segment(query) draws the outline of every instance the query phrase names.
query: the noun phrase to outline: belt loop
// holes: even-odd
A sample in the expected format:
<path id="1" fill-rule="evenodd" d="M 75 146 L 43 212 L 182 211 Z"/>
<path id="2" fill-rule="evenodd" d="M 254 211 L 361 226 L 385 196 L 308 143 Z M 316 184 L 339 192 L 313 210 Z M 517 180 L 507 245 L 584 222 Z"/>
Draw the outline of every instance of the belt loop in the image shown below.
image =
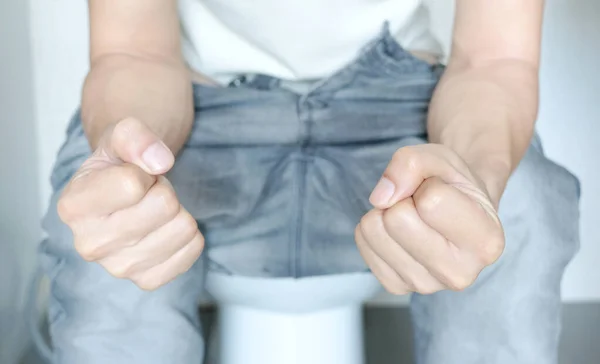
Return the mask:
<path id="1" fill-rule="evenodd" d="M 250 87 L 260 90 L 270 90 L 278 87 L 280 83 L 279 79 L 271 76 L 260 74 L 256 74 L 252 78 L 248 83 Z"/>
<path id="2" fill-rule="evenodd" d="M 234 87 L 232 88 L 242 87 L 246 87 L 261 90 L 270 90 L 275 88 L 280 85 L 280 79 L 266 75 L 260 74 L 249 74 L 247 75 L 241 75 L 232 80 L 227 87 Z"/>
<path id="3" fill-rule="evenodd" d="M 228 87 L 235 88 L 240 87 L 246 84 L 247 82 L 247 76 L 245 75 L 240 75 L 232 80 L 228 85 Z"/>

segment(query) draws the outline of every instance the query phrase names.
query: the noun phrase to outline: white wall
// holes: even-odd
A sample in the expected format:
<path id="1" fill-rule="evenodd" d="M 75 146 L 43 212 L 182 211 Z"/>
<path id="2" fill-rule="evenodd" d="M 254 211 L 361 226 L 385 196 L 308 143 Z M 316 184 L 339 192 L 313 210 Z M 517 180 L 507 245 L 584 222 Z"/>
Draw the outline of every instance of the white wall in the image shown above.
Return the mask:
<path id="1" fill-rule="evenodd" d="M 22 309 L 27 288 L 26 283 L 30 278 L 34 267 L 34 248 L 40 236 L 39 222 L 39 170 L 37 162 L 36 124 L 32 95 L 31 58 L 29 44 L 29 9 L 26 1 L 0 1 L 0 135 L 3 139 L 0 143 L 0 153 L 2 166 L 0 173 L 0 363 L 12 363 L 19 355 L 27 340 Z"/>
<path id="2" fill-rule="evenodd" d="M 88 68 L 88 30 L 87 1 L 77 0 L 29 0 L 31 13 L 31 40 L 33 52 L 33 71 L 35 75 L 35 85 L 34 92 L 37 115 L 38 141 L 39 148 L 38 153 L 41 180 L 39 186 L 42 207 L 45 211 L 51 192 L 49 177 L 56 153 L 63 140 L 66 125 L 79 104 L 81 87 Z"/>
<path id="3" fill-rule="evenodd" d="M 556 0 L 548 2 L 548 22 L 545 27 L 542 73 L 541 111 L 539 117 L 539 128 L 548 155 L 556 161 L 566 166 L 579 177 L 582 183 L 581 224 L 582 249 L 568 270 L 563 285 L 565 298 L 583 300 L 600 300 L 600 218 L 596 207 L 600 205 L 600 73 L 598 69 L 598 61 L 600 57 L 600 0 Z"/>
<path id="4" fill-rule="evenodd" d="M 582 250 L 568 271 L 564 284 L 565 300 L 600 300 L 600 268 L 600 227 L 592 207 L 600 205 L 599 166 L 595 156 L 600 150 L 592 138 L 600 137 L 600 73 L 594 65 L 600 57 L 600 24 L 594 16 L 600 15 L 600 3 L 596 0 L 557 0 L 548 2 L 545 31 L 542 78 L 542 102 L 539 126 L 548 154 L 577 174 L 583 182 L 582 223 Z M 55 153 L 62 140 L 65 125 L 78 102 L 81 83 L 86 71 L 87 28 L 86 2 L 79 0 L 31 0 L 32 39 L 35 58 L 34 64 L 35 82 L 35 104 L 37 112 L 38 152 L 40 163 L 39 175 L 44 177 L 39 182 L 41 202 L 45 207 L 50 191 L 47 179 Z M 434 21 L 440 33 L 448 34 L 447 30 L 450 26 L 451 3 L 446 0 L 435 1 Z"/>

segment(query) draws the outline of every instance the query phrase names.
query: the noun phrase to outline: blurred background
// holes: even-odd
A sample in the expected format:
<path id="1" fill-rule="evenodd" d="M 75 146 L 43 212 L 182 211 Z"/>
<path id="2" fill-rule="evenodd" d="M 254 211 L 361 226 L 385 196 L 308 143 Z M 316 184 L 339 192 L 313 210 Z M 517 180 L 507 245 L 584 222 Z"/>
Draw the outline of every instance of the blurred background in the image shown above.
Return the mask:
<path id="1" fill-rule="evenodd" d="M 29 347 L 29 339 L 24 321 L 26 294 L 35 264 L 35 249 L 42 236 L 39 221 L 50 196 L 49 175 L 55 155 L 62 142 L 66 124 L 79 102 L 82 81 L 87 71 L 87 3 L 81 0 L 1 0 L 0 6 L 0 155 L 4 166 L 0 171 L 0 364 L 16 364 Z M 597 65 L 600 54 L 600 0 L 553 0 L 547 2 L 543 49 L 541 110 L 538 125 L 547 154 L 579 177 L 583 186 L 581 233 L 582 249 L 568 269 L 563 286 L 565 309 L 563 342 L 561 349 L 561 364 L 591 364 L 600 362 L 600 351 L 594 340 L 600 335 L 600 219 L 596 210 L 600 202 L 600 77 Z M 409 323 L 405 307 L 408 300 L 384 295 L 370 303 L 366 317 L 369 364 L 397 363 L 410 359 Z M 433 3 L 432 21 L 439 36 L 448 44 L 452 19 L 452 1 L 440 0 Z M 406 335 L 406 343 L 398 346 L 398 335 Z"/>

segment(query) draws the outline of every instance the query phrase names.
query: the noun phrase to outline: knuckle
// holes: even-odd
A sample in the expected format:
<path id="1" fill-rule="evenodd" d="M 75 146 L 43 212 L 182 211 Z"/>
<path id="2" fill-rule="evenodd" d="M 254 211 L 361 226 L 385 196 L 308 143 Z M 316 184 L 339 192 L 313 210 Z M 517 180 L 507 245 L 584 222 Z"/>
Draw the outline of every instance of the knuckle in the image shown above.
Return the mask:
<path id="1" fill-rule="evenodd" d="M 64 194 L 57 200 L 57 212 L 60 218 L 64 222 L 70 222 L 74 218 L 75 214 L 75 209 L 76 205 L 74 201 L 68 195 Z"/>
<path id="2" fill-rule="evenodd" d="M 74 239 L 74 247 L 78 254 L 86 261 L 90 262 L 94 261 L 98 259 L 98 246 L 89 242 L 85 239 Z"/>
<path id="3" fill-rule="evenodd" d="M 192 262 L 191 262 L 186 265 L 182 266 L 180 270 L 178 271 L 176 276 L 173 279 L 173 280 L 183 275 L 189 271 L 193 266 L 195 262 L 196 261 Z"/>
<path id="4" fill-rule="evenodd" d="M 199 241 L 194 241 L 196 242 L 190 243 L 192 245 L 189 257 L 193 259 L 188 259 L 182 264 L 181 264 L 176 276 L 173 279 L 178 277 L 184 274 L 190 270 L 196 263 L 202 252 L 204 247 L 203 243 Z"/>
<path id="5" fill-rule="evenodd" d="M 192 216 L 188 211 L 182 211 L 177 217 L 180 230 L 182 237 L 187 241 L 191 241 L 195 236 L 198 231 L 198 225 L 196 220 Z"/>
<path id="6" fill-rule="evenodd" d="M 438 292 L 438 290 L 430 287 L 426 287 L 424 288 L 416 291 L 416 292 L 422 295 L 431 295 Z"/>
<path id="7" fill-rule="evenodd" d="M 420 162 L 419 154 L 415 147 L 410 146 L 406 146 L 399 149 L 394 153 L 392 160 L 396 163 L 400 164 L 410 171 L 419 171 L 421 163 Z"/>
<path id="8" fill-rule="evenodd" d="M 383 226 L 387 232 L 396 229 L 396 230 L 400 229 L 408 223 L 410 223 L 410 219 L 407 210 L 408 205 L 404 203 L 398 203 L 392 207 L 384 212 L 382 218 Z"/>
<path id="9" fill-rule="evenodd" d="M 362 234 L 361 228 L 362 222 L 362 221 L 355 226 L 354 233 L 355 239 L 361 236 Z"/>
<path id="10" fill-rule="evenodd" d="M 139 288 L 145 291 L 153 291 L 159 288 L 162 284 L 160 278 L 153 275 L 144 275 L 142 276 L 132 280 Z"/>
<path id="11" fill-rule="evenodd" d="M 504 236 L 498 236 L 494 237 L 487 241 L 481 246 L 479 254 L 481 261 L 487 266 L 492 264 L 496 262 L 500 257 L 504 251 L 505 245 Z"/>
<path id="12" fill-rule="evenodd" d="M 427 214 L 435 212 L 440 206 L 442 204 L 445 197 L 443 193 L 439 190 L 434 188 L 426 188 L 420 193 L 419 198 L 415 198 L 415 203 L 419 212 Z"/>
<path id="13" fill-rule="evenodd" d="M 199 232 L 197 232 L 197 236 L 194 240 L 193 238 L 192 244 L 194 244 L 194 252 L 197 253 L 198 257 L 203 251 L 205 246 L 205 240 L 203 235 Z"/>
<path id="14" fill-rule="evenodd" d="M 366 244 L 366 239 L 362 230 L 362 224 L 359 223 L 355 228 L 354 235 L 356 244 L 359 249 L 364 248 Z"/>
<path id="15" fill-rule="evenodd" d="M 89 261 L 96 261 L 102 259 L 108 255 L 111 245 L 118 241 L 111 231 L 108 231 L 99 235 L 86 233 L 84 229 L 76 234 L 75 233 L 74 244 L 75 249 L 84 260 Z"/>
<path id="16" fill-rule="evenodd" d="M 175 192 L 173 188 L 170 187 L 163 184 L 157 184 L 153 189 L 153 193 L 162 203 L 163 207 L 162 211 L 167 217 L 172 219 L 180 212 L 181 206 Z"/>
<path id="17" fill-rule="evenodd" d="M 189 266 L 181 267 L 183 268 L 181 272 L 182 273 L 188 270 L 195 261 L 202 253 L 204 249 L 205 245 L 204 238 L 201 233 L 197 232 L 193 239 L 189 242 L 185 248 L 187 252 L 187 256 L 196 258 L 191 263 Z"/>
<path id="18" fill-rule="evenodd" d="M 446 274 L 446 278 L 447 282 L 450 289 L 458 292 L 463 291 L 472 285 L 475 281 L 476 275 L 461 273 Z"/>
<path id="19" fill-rule="evenodd" d="M 372 270 L 383 287 L 387 292 L 393 295 L 399 296 L 400 295 L 404 295 L 411 292 L 410 287 L 401 279 L 397 276 L 388 274 L 382 271 L 378 271 L 375 267 L 371 266 Z"/>
<path id="20" fill-rule="evenodd" d="M 431 285 L 419 282 L 412 283 L 415 288 L 415 292 L 417 292 L 420 294 L 425 295 L 429 295 L 434 293 L 437 292 L 437 289 Z"/>
<path id="21" fill-rule="evenodd" d="M 381 281 L 383 282 L 381 282 L 385 290 L 390 294 L 397 296 L 404 295 L 410 292 L 409 291 L 404 285 L 403 285 L 397 282 Z"/>
<path id="22" fill-rule="evenodd" d="M 361 218 L 359 226 L 360 231 L 364 237 L 371 235 L 375 232 L 377 228 L 383 225 L 381 213 L 375 210 L 371 210 Z"/>
<path id="23" fill-rule="evenodd" d="M 139 172 L 132 168 L 121 168 L 120 175 L 120 188 L 128 197 L 133 200 L 140 200 L 144 196 L 146 191 L 145 186 L 139 175 Z"/>
<path id="24" fill-rule="evenodd" d="M 408 286 L 411 287 L 414 292 L 422 293 L 426 291 L 427 291 L 427 285 L 417 279 L 406 279 L 407 278 L 404 279 Z"/>
<path id="25" fill-rule="evenodd" d="M 117 278 L 124 279 L 129 278 L 135 266 L 136 265 L 131 262 L 124 262 L 126 263 L 122 263 L 109 266 L 105 266 L 105 269 L 113 276 Z"/>

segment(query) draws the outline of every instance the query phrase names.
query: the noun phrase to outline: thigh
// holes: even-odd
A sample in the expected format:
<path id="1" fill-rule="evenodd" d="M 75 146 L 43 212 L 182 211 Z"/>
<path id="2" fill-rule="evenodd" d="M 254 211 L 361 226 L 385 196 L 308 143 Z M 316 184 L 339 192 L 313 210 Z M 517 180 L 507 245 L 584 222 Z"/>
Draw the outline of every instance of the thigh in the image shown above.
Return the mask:
<path id="1" fill-rule="evenodd" d="M 378 143 L 354 144 L 335 146 L 321 146 L 316 148 L 306 168 L 307 189 L 304 204 L 304 236 L 300 252 L 303 275 L 338 274 L 369 271 L 357 248 L 354 237 L 355 228 L 365 214 L 373 208 L 369 200 L 370 194 L 396 151 L 402 147 L 426 143 L 426 138 L 417 136 L 408 136 L 400 138 L 382 141 Z"/>
<path id="2" fill-rule="evenodd" d="M 573 175 L 544 156 L 537 137 L 511 178 L 500 203 L 499 214 L 505 230 L 506 242 L 505 252 L 495 264 L 483 271 L 475 285 L 462 292 L 442 292 L 429 296 L 414 295 L 411 302 L 415 329 L 418 364 L 440 363 L 457 364 L 483 363 L 498 364 L 510 363 L 519 364 L 556 364 L 558 341 L 560 331 L 561 281 L 566 266 L 578 249 L 579 185 Z"/>
<path id="3" fill-rule="evenodd" d="M 47 237 L 40 246 L 41 263 L 50 280 L 49 323 L 53 349 L 53 362 L 63 364 L 97 363 L 158 364 L 166 363 L 199 364 L 203 359 L 203 345 L 198 318 L 197 305 L 202 288 L 202 268 L 199 262 L 185 274 L 164 287 L 152 292 L 143 291 L 129 281 L 112 277 L 98 264 L 84 261 L 74 249 L 71 230 L 61 222 L 56 211 L 57 201 L 64 186 L 70 177 L 90 153 L 78 117 L 76 115 L 69 128 L 67 140 L 60 152 L 52 176 L 52 183 L 55 190 L 43 222 Z"/>
<path id="4" fill-rule="evenodd" d="M 197 220 L 206 242 L 204 257 L 210 270 L 232 275 L 274 277 L 287 277 L 292 275 L 290 260 L 290 239 L 293 229 L 294 206 L 290 202 L 294 194 L 295 170 L 294 152 L 285 146 L 231 146 L 220 148 L 188 145 L 181 153 L 175 166 L 168 175 L 182 204 Z"/>
<path id="5" fill-rule="evenodd" d="M 280 89 L 270 90 L 261 90 L 250 88 L 214 87 L 195 85 L 196 121 L 188 141 L 178 157 L 175 165 L 168 175 L 181 202 L 197 221 L 206 239 L 205 257 L 209 269 L 226 274 L 269 277 L 288 277 L 294 275 L 291 260 L 291 239 L 294 229 L 294 218 L 297 206 L 292 203 L 297 179 L 297 154 L 298 120 L 296 110 L 297 95 Z"/>
<path id="6" fill-rule="evenodd" d="M 278 277 L 297 277 L 365 271 L 366 267 L 354 243 L 353 231 L 361 216 L 369 209 L 368 196 L 395 150 L 405 145 L 424 142 L 427 108 L 443 68 L 430 65 L 405 52 L 386 30 L 352 62 L 332 76 L 311 84 L 283 81 L 262 74 L 238 79 L 237 86 L 225 88 L 199 86 L 195 87 L 197 120 L 189 142 L 179 158 L 193 168 L 184 170 L 175 166 L 175 175 L 181 176 L 183 183 L 174 179 L 177 192 L 199 221 L 207 239 L 207 257 L 211 268 L 230 274 Z"/>
<path id="7" fill-rule="evenodd" d="M 401 48 L 390 35 L 384 33 L 383 37 L 377 41 L 353 64 L 326 82 L 306 98 L 306 103 L 298 106 L 300 114 L 310 126 L 311 142 L 305 149 L 305 167 L 302 181 L 306 186 L 303 203 L 303 229 L 302 242 L 298 250 L 303 275 L 334 274 L 366 271 L 367 267 L 359 253 L 354 240 L 354 230 L 360 220 L 372 207 L 368 200 L 371 192 L 396 151 L 405 146 L 426 143 L 426 124 L 428 105 L 444 68 L 429 65 L 413 57 Z"/>

